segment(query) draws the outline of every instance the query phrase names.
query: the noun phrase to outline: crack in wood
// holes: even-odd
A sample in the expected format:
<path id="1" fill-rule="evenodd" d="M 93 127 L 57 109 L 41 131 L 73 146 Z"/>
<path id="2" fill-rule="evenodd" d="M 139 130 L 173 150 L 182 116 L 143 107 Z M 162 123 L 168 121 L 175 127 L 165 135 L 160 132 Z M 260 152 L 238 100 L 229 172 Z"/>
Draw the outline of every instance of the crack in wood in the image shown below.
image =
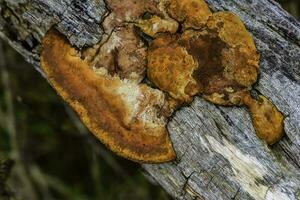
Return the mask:
<path id="1" fill-rule="evenodd" d="M 233 115 L 230 109 L 222 109 L 195 98 L 193 105 L 188 109 L 184 107 L 178 111 L 172 118 L 169 130 L 176 148 L 185 152 L 179 161 L 161 165 L 142 165 L 174 198 L 183 199 L 193 199 L 189 193 L 183 193 L 187 196 L 180 195 L 183 183 L 186 182 L 183 172 L 203 170 L 216 159 L 224 158 L 213 151 L 207 152 L 202 144 L 198 143 L 203 135 L 208 135 L 219 141 L 218 127 L 208 123 L 218 123 L 230 129 L 230 137 L 224 139 L 228 140 L 238 149 L 242 149 L 244 154 L 251 155 L 267 167 L 268 181 L 273 184 L 278 178 L 278 174 L 283 174 L 285 179 L 282 184 L 276 185 L 280 189 L 290 189 L 288 190 L 267 190 L 271 193 L 278 194 L 275 192 L 294 194 L 294 198 L 290 195 L 288 199 L 300 199 L 300 189 L 295 186 L 300 184 L 300 179 L 296 172 L 300 170 L 300 166 L 296 159 L 300 152 L 299 142 L 294 138 L 289 142 L 274 147 L 278 154 L 286 158 L 284 162 L 274 158 L 272 154 L 262 144 L 257 142 L 251 134 L 247 136 L 248 143 L 245 142 L 246 134 L 251 129 L 251 125 L 244 121 L 249 118 L 242 109 L 236 108 Z M 244 0 L 234 1 L 207 0 L 213 10 L 229 10 L 241 15 L 250 31 L 254 34 L 259 50 L 263 56 L 261 65 L 262 69 L 260 80 L 256 88 L 277 103 L 284 114 L 300 112 L 299 104 L 300 98 L 296 92 L 300 91 L 299 72 L 299 66 L 300 50 L 299 46 L 300 40 L 300 24 L 271 0 L 254 0 L 250 1 Z M 233 188 L 239 188 L 234 193 L 224 190 L 213 190 L 221 188 L 211 181 L 212 190 L 201 190 L 201 184 L 193 189 L 207 199 L 228 199 L 228 194 L 232 194 L 233 198 L 240 199 L 254 199 L 241 187 L 237 187 L 235 177 L 231 179 L 224 179 L 222 183 Z M 37 25 L 36 19 L 45 19 L 60 20 L 61 16 L 50 15 L 46 12 L 48 3 L 53 1 L 30 0 L 30 4 L 35 2 L 34 12 L 30 12 L 30 17 L 26 18 L 31 28 L 26 31 L 36 35 L 46 28 L 43 24 Z M 30 62 L 38 67 L 38 53 L 33 53 L 25 50 L 18 40 L 11 40 L 2 28 L 4 16 L 0 16 L 0 37 L 6 40 Z M 285 122 L 288 127 L 287 131 L 293 136 L 300 135 L 296 116 Z M 214 170 L 219 176 L 228 177 L 229 166 L 223 166 Z M 87 36 L 73 35 L 74 40 L 78 43 Z M 91 38 L 99 38 L 99 34 L 87 29 Z M 199 176 L 196 182 L 200 183 L 205 179 Z M 267 19 L 275 28 L 267 27 Z M 280 18 L 287 20 L 285 24 L 279 23 Z M 279 29 L 281 41 L 276 40 L 278 36 Z M 1 11 L 4 1 L 0 0 Z M 92 40 L 85 38 L 91 45 Z M 21 13 L 15 12 L 18 16 L 22 17 Z M 194 146 L 187 150 L 186 146 Z M 63 23 L 62 28 L 67 29 Z M 46 5 L 40 5 L 41 1 Z M 202 112 L 201 116 L 196 112 Z M 202 140 L 208 145 L 208 141 Z M 44 17 L 41 13 L 46 13 Z M 79 24 L 84 23 L 80 20 Z"/>

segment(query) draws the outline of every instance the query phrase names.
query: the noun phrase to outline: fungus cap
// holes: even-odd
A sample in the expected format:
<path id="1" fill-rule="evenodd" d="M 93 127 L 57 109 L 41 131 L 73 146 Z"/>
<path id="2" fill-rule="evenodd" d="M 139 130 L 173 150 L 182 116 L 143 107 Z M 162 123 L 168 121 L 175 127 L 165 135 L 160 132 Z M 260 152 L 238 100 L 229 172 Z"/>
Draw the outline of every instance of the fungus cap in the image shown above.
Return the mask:
<path id="1" fill-rule="evenodd" d="M 154 40 L 149 49 L 148 58 L 148 67 L 147 71 L 148 77 L 153 83 L 162 90 L 166 92 L 173 98 L 177 100 L 182 103 L 191 101 L 193 96 L 198 92 L 198 86 L 196 82 L 192 77 L 193 71 L 198 67 L 198 63 L 194 61 L 193 57 L 189 55 L 185 48 L 180 46 L 177 42 L 178 38 L 177 36 L 164 35 L 166 36 L 161 36 Z"/>
<path id="2" fill-rule="evenodd" d="M 254 99 L 249 95 L 244 96 L 244 102 L 250 110 L 253 123 L 253 125 L 259 138 L 260 138 L 265 141 L 270 145 L 271 145 L 279 141 L 284 135 L 284 117 L 282 113 L 265 97 L 264 96 L 260 96 L 259 95 L 258 100 Z"/>
<path id="3" fill-rule="evenodd" d="M 209 17 L 207 26 L 201 30 L 185 30 L 182 34 L 170 35 L 165 34 L 157 37 L 150 45 L 148 56 L 148 67 L 147 72 L 150 79 L 161 89 L 167 92 L 174 98 L 185 102 L 189 102 L 192 96 L 198 93 L 202 95 L 205 99 L 219 105 L 242 105 L 243 96 L 250 90 L 252 86 L 257 80 L 259 68 L 259 57 L 252 37 L 248 32 L 238 16 L 226 12 L 214 14 Z"/>
<path id="4" fill-rule="evenodd" d="M 204 0 L 169 0 L 169 2 L 167 8 L 168 14 L 175 19 L 183 24 L 184 29 L 191 28 L 198 29 L 202 28 L 207 25 L 206 24 L 208 19 L 212 14 L 207 4 Z"/>
<path id="5" fill-rule="evenodd" d="M 156 163 L 170 161 L 176 157 L 165 125 L 165 119 L 157 117 L 158 108 L 163 107 L 166 103 L 162 92 L 155 90 L 144 85 L 138 85 L 129 81 L 128 84 L 123 81 L 118 77 L 109 76 L 105 73 L 97 73 L 85 62 L 81 59 L 79 54 L 59 32 L 52 30 L 47 33 L 42 42 L 41 63 L 42 68 L 48 79 L 51 84 L 66 102 L 76 111 L 83 122 L 99 140 L 103 142 L 108 148 L 119 155 L 137 162 L 145 162 Z M 131 89 L 135 89 L 137 93 L 128 93 Z"/>

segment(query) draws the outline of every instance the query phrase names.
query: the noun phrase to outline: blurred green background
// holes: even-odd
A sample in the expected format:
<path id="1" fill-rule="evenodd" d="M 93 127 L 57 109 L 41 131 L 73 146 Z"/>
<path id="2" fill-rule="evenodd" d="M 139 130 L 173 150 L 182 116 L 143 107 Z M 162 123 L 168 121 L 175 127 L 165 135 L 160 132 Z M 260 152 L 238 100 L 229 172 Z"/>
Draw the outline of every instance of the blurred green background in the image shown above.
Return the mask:
<path id="1" fill-rule="evenodd" d="M 139 165 L 116 156 L 109 151 L 85 129 L 72 110 L 60 99 L 49 85 L 33 67 L 24 61 L 22 57 L 0 40 L 0 78 L 0 163 L 3 155 L 14 160 L 12 172 L 7 182 L 8 188 L 14 195 L 14 199 L 38 200 L 42 199 L 49 200 L 57 199 L 76 200 L 122 199 L 131 200 L 140 199 L 145 200 L 149 199 L 161 200 L 170 198 L 160 187 L 151 183 L 145 178 Z M 288 12 L 299 18 L 300 10 L 300 0 L 282 0 L 279 1 Z"/>

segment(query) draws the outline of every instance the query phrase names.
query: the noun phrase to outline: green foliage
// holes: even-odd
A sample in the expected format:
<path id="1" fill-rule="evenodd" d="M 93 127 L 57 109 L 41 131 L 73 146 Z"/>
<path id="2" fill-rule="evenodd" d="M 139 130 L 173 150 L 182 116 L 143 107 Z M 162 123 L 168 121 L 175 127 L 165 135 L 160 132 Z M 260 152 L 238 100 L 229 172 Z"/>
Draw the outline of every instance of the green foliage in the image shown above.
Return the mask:
<path id="1" fill-rule="evenodd" d="M 6 158 L 1 154 L 0 155 L 0 199 L 3 200 L 10 200 L 13 195 L 9 190 L 6 185 L 6 181 L 9 176 L 11 169 L 13 165 L 13 161 Z"/>

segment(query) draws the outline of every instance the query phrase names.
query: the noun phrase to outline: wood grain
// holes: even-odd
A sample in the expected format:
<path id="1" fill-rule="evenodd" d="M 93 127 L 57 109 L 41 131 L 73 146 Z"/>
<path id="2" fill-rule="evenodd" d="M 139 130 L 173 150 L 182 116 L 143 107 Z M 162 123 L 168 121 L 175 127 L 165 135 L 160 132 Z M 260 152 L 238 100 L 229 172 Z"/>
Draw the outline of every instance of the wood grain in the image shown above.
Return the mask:
<path id="1" fill-rule="evenodd" d="M 217 11 L 225 10 L 233 12 L 241 17 L 250 32 L 254 35 L 256 44 L 261 56 L 261 71 L 258 83 L 254 87 L 257 93 L 261 93 L 272 101 L 285 116 L 285 128 L 286 136 L 278 143 L 270 147 L 256 137 L 249 115 L 244 107 L 226 107 L 216 106 L 200 98 L 196 97 L 191 105 L 183 108 L 176 112 L 169 123 L 168 127 L 178 158 L 175 162 L 157 165 L 143 165 L 146 174 L 161 185 L 169 193 L 177 199 L 300 199 L 300 36 L 300 23 L 281 8 L 278 4 L 271 0 L 237 0 L 233 1 L 213 0 L 206 0 L 212 10 Z M 64 0 L 60 1 L 52 0 L 0 0 L 0 37 L 5 40 L 25 57 L 25 59 L 39 69 L 39 62 L 40 42 L 47 30 L 54 25 L 64 34 L 68 37 L 72 44 L 81 47 L 94 44 L 100 40 L 102 33 L 101 22 L 107 11 L 103 0 L 78 1 Z"/>

